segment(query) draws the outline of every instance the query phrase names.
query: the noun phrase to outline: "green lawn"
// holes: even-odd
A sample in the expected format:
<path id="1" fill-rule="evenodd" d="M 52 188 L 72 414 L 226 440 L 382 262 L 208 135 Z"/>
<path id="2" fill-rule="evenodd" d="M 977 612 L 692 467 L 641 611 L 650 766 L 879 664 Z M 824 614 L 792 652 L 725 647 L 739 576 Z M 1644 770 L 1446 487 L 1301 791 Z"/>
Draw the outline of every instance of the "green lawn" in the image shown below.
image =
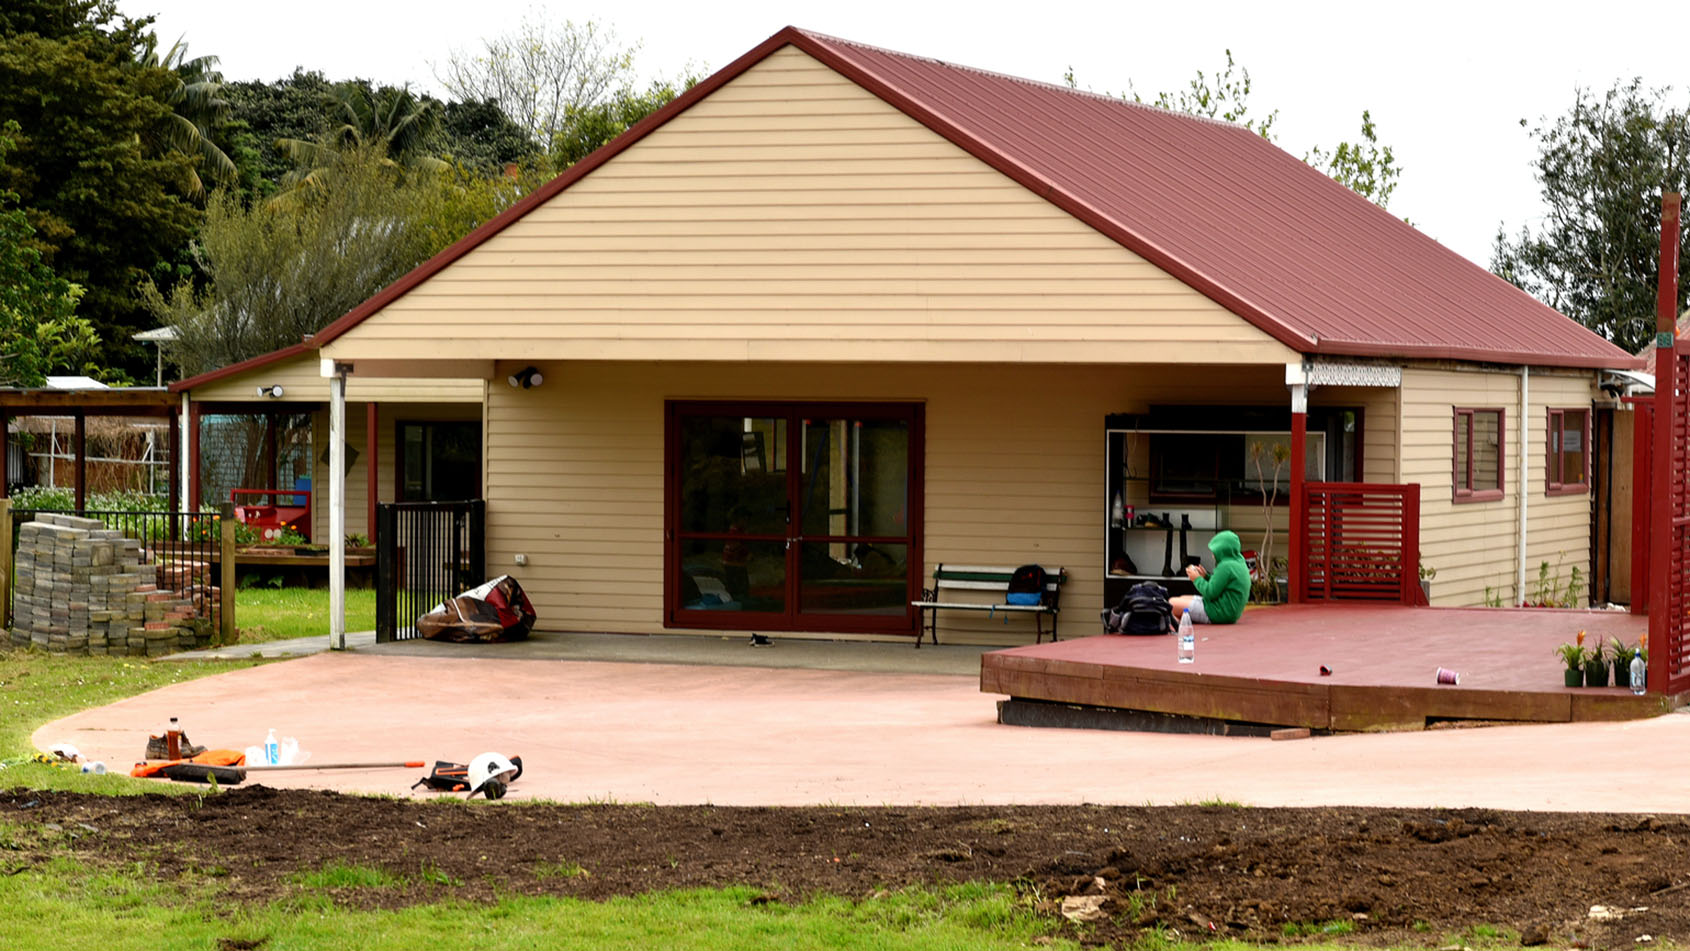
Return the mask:
<path id="1" fill-rule="evenodd" d="M 327 588 L 279 588 L 253 587 L 240 589 L 236 596 L 236 623 L 240 631 L 239 643 L 256 643 L 310 636 L 328 636 L 329 592 Z M 373 589 L 347 589 L 346 594 L 346 631 L 353 632 L 373 630 L 375 626 L 375 593 Z"/>
<path id="2" fill-rule="evenodd" d="M 160 881 L 136 864 L 106 871 L 86 866 L 55 849 L 55 858 L 0 877 L 0 933 L 8 934 L 7 949 L 54 951 L 67 947 L 149 951 L 159 948 L 367 949 L 468 948 L 485 951 L 508 948 L 745 951 L 810 948 L 954 951 L 1029 948 L 1052 927 L 1031 913 L 1009 886 L 977 884 L 903 891 L 859 901 L 824 896 L 799 905 L 753 903 L 756 889 L 669 892 L 597 903 L 570 899 L 509 898 L 488 906 L 446 901 L 390 911 L 359 910 L 333 899 L 361 891 L 405 888 L 405 883 L 372 878 L 368 884 L 336 887 L 333 896 L 315 881 L 295 881 L 290 897 L 258 907 L 221 900 L 216 876 Z M 42 845 L 27 828 L 0 825 L 0 844 L 38 852 Z M 1043 939 L 1039 944 L 1060 951 L 1076 947 L 1071 941 Z M 16 863 L 0 857 L 0 874 Z"/>
<path id="3" fill-rule="evenodd" d="M 57 768 L 23 761 L 38 752 L 30 745 L 30 734 L 45 723 L 90 707 L 99 706 L 170 684 L 255 665 L 264 661 L 149 662 L 145 658 L 64 656 L 30 650 L 0 652 L 0 762 L 9 766 L 0 771 L 0 788 L 45 788 L 118 794 L 164 791 L 204 791 L 193 787 L 129 779 L 126 775 L 88 776 L 72 768 Z M 131 763 L 107 763 L 112 770 L 125 774 Z M 156 733 L 164 724 L 145 724 Z"/>

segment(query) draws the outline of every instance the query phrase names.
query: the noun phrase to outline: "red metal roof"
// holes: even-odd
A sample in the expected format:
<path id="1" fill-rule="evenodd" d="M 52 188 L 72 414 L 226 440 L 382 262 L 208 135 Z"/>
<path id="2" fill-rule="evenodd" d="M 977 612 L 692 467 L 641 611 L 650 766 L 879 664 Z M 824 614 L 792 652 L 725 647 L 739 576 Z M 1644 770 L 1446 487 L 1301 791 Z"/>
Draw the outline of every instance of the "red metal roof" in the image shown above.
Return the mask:
<path id="1" fill-rule="evenodd" d="M 317 334 L 311 345 L 329 342 L 779 48 L 794 45 L 1078 218 L 1164 269 L 1295 350 L 1308 354 L 1407 357 L 1586 367 L 1628 367 L 1635 358 L 1244 128 L 1108 97 L 898 53 L 789 27 L 778 33 L 539 190 Z"/>

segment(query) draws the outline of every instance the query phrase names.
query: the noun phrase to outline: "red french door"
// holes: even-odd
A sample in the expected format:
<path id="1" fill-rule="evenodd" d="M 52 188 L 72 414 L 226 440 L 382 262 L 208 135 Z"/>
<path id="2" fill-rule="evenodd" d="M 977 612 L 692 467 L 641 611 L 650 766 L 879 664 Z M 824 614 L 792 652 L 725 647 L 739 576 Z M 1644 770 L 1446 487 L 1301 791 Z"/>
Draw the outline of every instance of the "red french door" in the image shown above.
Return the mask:
<path id="1" fill-rule="evenodd" d="M 916 633 L 915 616 L 908 604 L 919 596 L 922 564 L 920 539 L 923 438 L 921 407 L 917 404 L 670 401 L 666 407 L 665 616 L 668 626 L 752 630 L 814 630 L 873 633 Z"/>

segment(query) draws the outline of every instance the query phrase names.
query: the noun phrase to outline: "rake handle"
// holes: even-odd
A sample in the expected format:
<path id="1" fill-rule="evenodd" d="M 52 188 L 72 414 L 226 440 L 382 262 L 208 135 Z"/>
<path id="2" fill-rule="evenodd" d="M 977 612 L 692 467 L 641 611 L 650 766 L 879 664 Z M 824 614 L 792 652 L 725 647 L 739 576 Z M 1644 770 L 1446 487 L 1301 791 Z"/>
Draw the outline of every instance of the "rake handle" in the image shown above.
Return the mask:
<path id="1" fill-rule="evenodd" d="M 257 765 L 236 767 L 250 772 L 259 771 L 311 770 L 326 769 L 406 768 L 419 768 L 425 765 L 424 761 L 391 761 L 386 762 L 301 764 L 279 765 Z"/>

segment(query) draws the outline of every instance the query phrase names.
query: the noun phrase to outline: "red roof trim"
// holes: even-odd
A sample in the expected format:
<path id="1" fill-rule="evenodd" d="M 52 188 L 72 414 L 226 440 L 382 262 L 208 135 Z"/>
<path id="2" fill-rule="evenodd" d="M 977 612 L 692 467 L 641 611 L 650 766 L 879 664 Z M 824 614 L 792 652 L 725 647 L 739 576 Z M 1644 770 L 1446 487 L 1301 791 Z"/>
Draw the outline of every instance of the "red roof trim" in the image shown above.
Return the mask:
<path id="1" fill-rule="evenodd" d="M 192 377 L 169 384 L 168 388 L 171 393 L 179 393 L 241 373 L 305 354 L 314 348 L 314 341 L 296 344 Z"/>
<path id="2" fill-rule="evenodd" d="M 420 265 L 318 332 L 310 344 L 317 347 L 334 340 L 515 222 L 539 205 L 551 199 L 734 78 L 789 42 L 799 31 L 787 27 L 636 124 L 535 191 Z"/>

